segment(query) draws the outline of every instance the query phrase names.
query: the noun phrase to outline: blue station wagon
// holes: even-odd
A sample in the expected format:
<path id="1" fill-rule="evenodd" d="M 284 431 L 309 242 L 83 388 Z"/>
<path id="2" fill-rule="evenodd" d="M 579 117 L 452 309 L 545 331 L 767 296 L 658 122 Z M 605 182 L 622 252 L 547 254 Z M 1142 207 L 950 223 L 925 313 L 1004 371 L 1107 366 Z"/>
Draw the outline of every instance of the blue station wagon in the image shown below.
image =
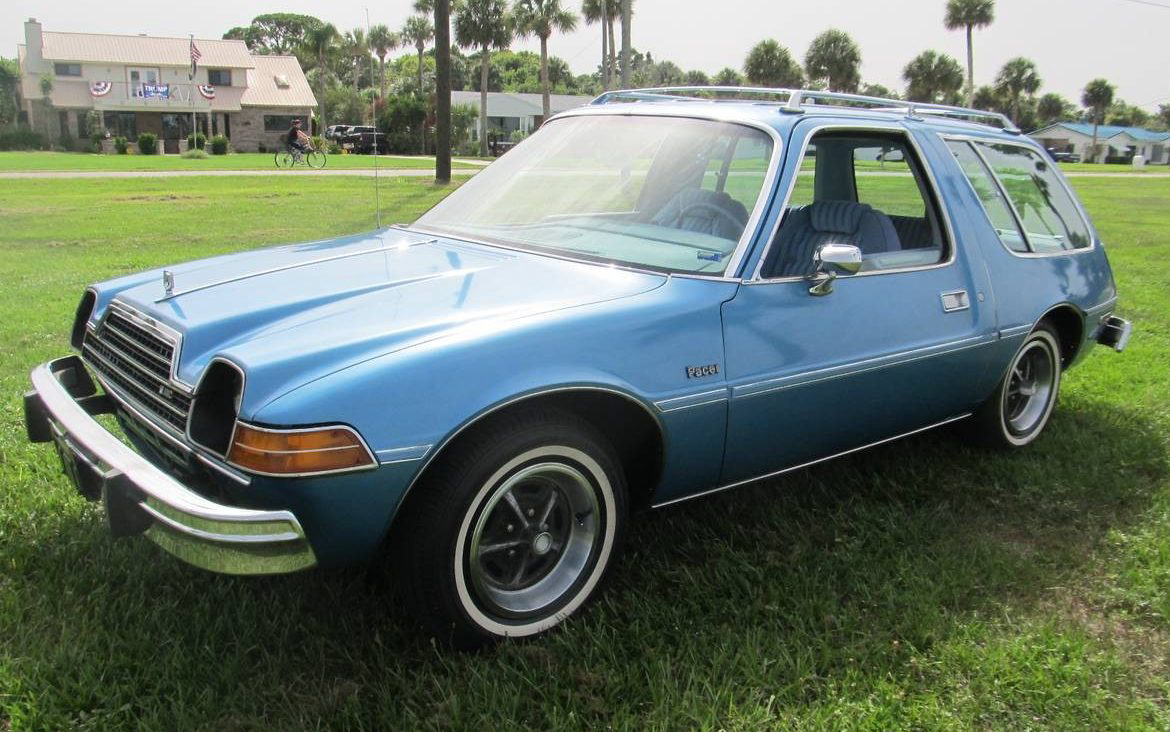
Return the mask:
<path id="1" fill-rule="evenodd" d="M 348 237 L 221 256 L 94 284 L 81 297 L 71 338 L 78 353 L 36 367 L 25 403 L 28 438 L 54 444 L 80 493 L 101 502 L 115 536 L 143 534 L 183 561 L 222 573 L 263 574 L 382 561 L 395 572 L 403 603 L 428 631 L 459 648 L 541 633 L 581 610 L 613 572 L 633 508 L 672 505 L 952 422 L 990 445 L 1016 449 L 1034 441 L 1051 418 L 1064 372 L 1097 342 L 1122 351 L 1131 325 L 1114 315 L 1118 296 L 1102 243 L 1050 156 L 999 115 L 973 110 L 812 91 L 675 87 L 607 93 L 586 107 L 561 114 L 411 224 Z M 125 434 L 115 436 L 93 417 L 109 412 Z"/>

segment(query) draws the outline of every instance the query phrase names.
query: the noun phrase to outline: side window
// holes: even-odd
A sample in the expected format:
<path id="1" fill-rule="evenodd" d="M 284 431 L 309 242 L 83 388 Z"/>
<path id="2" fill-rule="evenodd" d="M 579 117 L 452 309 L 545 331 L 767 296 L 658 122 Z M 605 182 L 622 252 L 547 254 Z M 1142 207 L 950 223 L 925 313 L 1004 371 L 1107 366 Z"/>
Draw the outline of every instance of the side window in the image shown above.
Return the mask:
<path id="1" fill-rule="evenodd" d="M 996 183 L 969 142 L 952 140 L 947 143 L 985 210 L 1001 241 L 1008 249 L 1019 252 L 1030 251 L 1015 218 Z"/>
<path id="2" fill-rule="evenodd" d="M 715 192 L 725 192 L 749 211 L 754 208 L 770 162 L 772 146 L 768 138 L 753 134 L 738 134 L 733 136 L 722 136 L 714 147 L 703 176 L 701 188 Z"/>
<path id="3" fill-rule="evenodd" d="M 1091 238 L 1088 228 L 1069 193 L 1047 160 L 1031 149 L 1016 145 L 980 142 L 976 143 L 1013 205 L 1032 251 L 1043 253 L 1085 248 L 1091 246 Z"/>
<path id="4" fill-rule="evenodd" d="M 862 271 L 888 271 L 927 266 L 945 261 L 948 251 L 935 194 L 924 174 L 922 165 L 903 134 L 859 131 L 850 133 L 830 132 L 814 137 L 792 182 L 787 212 L 763 266 L 762 275 L 771 278 L 810 275 L 816 253 L 825 244 L 844 244 L 858 247 L 862 254 Z"/>

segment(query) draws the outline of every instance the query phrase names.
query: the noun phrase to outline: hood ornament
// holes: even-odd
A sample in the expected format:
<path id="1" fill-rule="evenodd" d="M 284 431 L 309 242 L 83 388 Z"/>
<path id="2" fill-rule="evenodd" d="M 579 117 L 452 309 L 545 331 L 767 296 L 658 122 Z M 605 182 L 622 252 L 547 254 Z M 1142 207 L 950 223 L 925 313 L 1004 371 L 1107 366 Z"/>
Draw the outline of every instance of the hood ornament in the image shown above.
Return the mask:
<path id="1" fill-rule="evenodd" d="M 169 297 L 174 294 L 174 275 L 172 271 L 164 269 L 162 278 L 164 291 L 166 296 Z"/>

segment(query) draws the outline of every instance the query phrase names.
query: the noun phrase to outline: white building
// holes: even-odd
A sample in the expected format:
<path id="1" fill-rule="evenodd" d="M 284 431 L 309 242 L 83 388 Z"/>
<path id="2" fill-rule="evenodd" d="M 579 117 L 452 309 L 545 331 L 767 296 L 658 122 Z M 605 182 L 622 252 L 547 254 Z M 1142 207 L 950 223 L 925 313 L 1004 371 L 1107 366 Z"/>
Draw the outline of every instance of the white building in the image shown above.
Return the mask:
<path id="1" fill-rule="evenodd" d="M 487 111 L 489 131 L 496 131 L 504 139 L 513 132 L 519 130 L 527 134 L 537 128 L 543 120 L 542 94 L 527 93 L 488 92 Z M 566 95 L 551 94 L 550 99 L 550 110 L 552 114 L 588 104 L 592 98 L 588 96 Z M 478 114 L 480 106 L 480 91 L 452 91 L 452 105 L 473 105 Z M 473 138 L 478 140 L 478 122 L 473 131 Z"/>
<path id="2" fill-rule="evenodd" d="M 25 43 L 17 46 L 24 110 L 33 129 L 60 139 L 63 133 L 77 139 L 104 132 L 136 140 L 140 133 L 155 133 L 166 152 L 179 152 L 191 130 L 192 120 L 206 136 L 222 134 L 230 138 L 233 148 L 241 151 L 275 147 L 295 116 L 303 119 L 305 129 L 316 100 L 295 57 L 253 55 L 240 40 L 194 39 L 194 43 L 200 54 L 194 79 L 190 79 L 191 39 L 44 31 L 34 18 L 25 23 Z M 98 112 L 98 129 L 90 129 L 91 110 Z M 51 93 L 46 97 L 43 93 L 42 80 L 51 82 Z"/>
<path id="3" fill-rule="evenodd" d="M 1107 159 L 1122 161 L 1138 156 L 1143 156 L 1147 163 L 1164 164 L 1170 161 L 1170 132 L 1158 132 L 1136 127 L 1126 127 L 1106 125 L 1099 125 L 1097 131 L 1098 148 L 1100 153 L 1097 157 L 1097 162 L 1103 162 Z M 1093 134 L 1093 125 L 1089 123 L 1060 122 L 1033 132 L 1028 135 L 1047 148 L 1055 151 L 1077 153 L 1084 162 L 1092 162 L 1094 157 L 1091 153 Z"/>

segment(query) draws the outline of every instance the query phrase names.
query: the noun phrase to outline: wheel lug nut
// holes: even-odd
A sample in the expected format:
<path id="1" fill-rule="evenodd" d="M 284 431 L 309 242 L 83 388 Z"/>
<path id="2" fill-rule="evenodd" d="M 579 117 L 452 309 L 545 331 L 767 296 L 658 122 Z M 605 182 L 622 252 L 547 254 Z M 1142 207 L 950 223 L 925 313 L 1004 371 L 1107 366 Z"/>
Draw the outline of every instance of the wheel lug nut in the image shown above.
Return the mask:
<path id="1" fill-rule="evenodd" d="M 530 508 L 527 510 L 527 514 L 529 517 L 533 517 L 535 513 L 534 509 Z"/>
<path id="2" fill-rule="evenodd" d="M 514 530 L 514 525 L 512 524 L 508 524 L 505 529 L 509 532 L 513 532 Z"/>

